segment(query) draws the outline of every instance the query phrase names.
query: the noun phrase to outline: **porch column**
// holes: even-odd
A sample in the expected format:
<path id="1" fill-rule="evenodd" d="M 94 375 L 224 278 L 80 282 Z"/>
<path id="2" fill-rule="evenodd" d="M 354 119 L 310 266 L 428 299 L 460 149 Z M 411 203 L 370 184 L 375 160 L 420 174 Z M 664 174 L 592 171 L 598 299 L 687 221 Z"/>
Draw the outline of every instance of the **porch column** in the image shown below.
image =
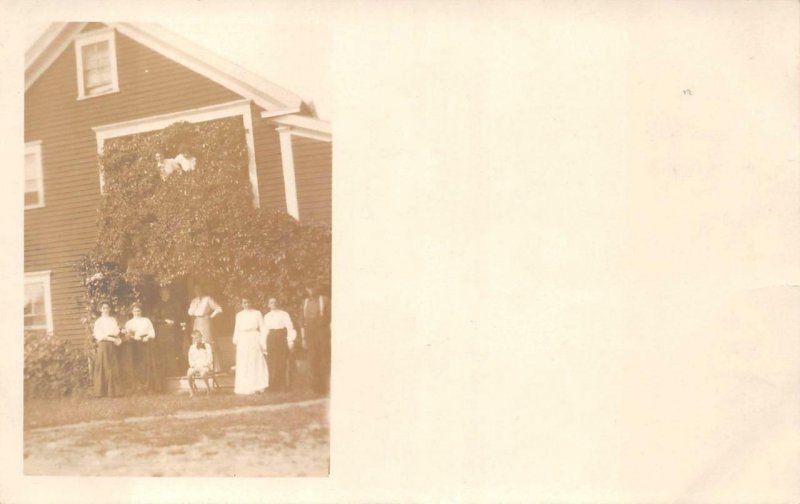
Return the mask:
<path id="1" fill-rule="evenodd" d="M 283 173 L 287 212 L 296 219 L 299 220 L 299 211 L 293 154 L 291 127 L 285 126 L 281 126 L 275 129 L 279 134 Z"/>

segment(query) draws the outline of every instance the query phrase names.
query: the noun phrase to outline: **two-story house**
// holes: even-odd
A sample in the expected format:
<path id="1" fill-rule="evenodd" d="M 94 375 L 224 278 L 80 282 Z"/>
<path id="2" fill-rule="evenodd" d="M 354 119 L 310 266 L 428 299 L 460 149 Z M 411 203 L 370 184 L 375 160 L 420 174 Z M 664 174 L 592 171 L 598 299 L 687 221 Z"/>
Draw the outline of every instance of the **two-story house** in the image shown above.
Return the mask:
<path id="1" fill-rule="evenodd" d="M 72 267 L 75 261 L 93 248 L 96 238 L 96 213 L 101 195 L 101 180 L 97 160 L 106 139 L 161 129 L 177 121 L 204 121 L 237 116 L 244 124 L 249 155 L 249 175 L 255 204 L 262 209 L 283 209 L 299 220 L 331 224 L 331 126 L 315 117 L 300 97 L 154 24 L 74 22 L 52 24 L 26 53 L 25 86 L 25 231 L 24 242 L 25 300 L 24 323 L 25 329 L 45 329 L 65 338 L 78 340 L 86 335 L 80 320 L 83 312 L 76 301 L 83 289 Z"/>

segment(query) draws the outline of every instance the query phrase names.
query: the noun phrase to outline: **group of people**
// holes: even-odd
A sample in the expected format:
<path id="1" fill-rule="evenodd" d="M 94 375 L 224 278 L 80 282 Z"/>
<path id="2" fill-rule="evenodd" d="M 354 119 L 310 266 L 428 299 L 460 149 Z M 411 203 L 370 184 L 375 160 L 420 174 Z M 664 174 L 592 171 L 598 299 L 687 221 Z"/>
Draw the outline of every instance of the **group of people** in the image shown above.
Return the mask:
<path id="1" fill-rule="evenodd" d="M 154 311 L 156 326 L 149 318 L 142 316 L 142 305 L 133 305 L 130 318 L 121 329 L 108 301 L 100 305 L 100 315 L 94 323 L 93 334 L 97 343 L 93 375 L 95 396 L 116 396 L 134 392 L 162 392 L 165 374 L 183 363 L 192 396 L 197 392 L 196 378 L 203 379 L 210 394 L 216 376 L 223 368 L 211 320 L 223 312 L 221 306 L 200 287 L 195 287 L 196 296 L 191 302 L 187 313 L 192 318 L 191 343 L 187 350 L 183 342 L 185 323 L 181 323 L 178 312 L 168 293 L 162 290 L 161 303 Z M 287 367 L 293 350 L 300 345 L 306 348 L 312 388 L 319 393 L 327 392 L 330 373 L 330 300 L 321 294 L 315 284 L 306 288 L 307 295 L 302 307 L 299 323 L 301 333 L 299 341 L 292 320 L 288 313 L 280 309 L 276 297 L 269 300 L 266 315 L 252 308 L 249 298 L 241 298 L 241 310 L 236 316 L 232 339 L 236 352 L 234 393 L 251 394 L 266 391 L 281 391 L 287 388 Z"/>

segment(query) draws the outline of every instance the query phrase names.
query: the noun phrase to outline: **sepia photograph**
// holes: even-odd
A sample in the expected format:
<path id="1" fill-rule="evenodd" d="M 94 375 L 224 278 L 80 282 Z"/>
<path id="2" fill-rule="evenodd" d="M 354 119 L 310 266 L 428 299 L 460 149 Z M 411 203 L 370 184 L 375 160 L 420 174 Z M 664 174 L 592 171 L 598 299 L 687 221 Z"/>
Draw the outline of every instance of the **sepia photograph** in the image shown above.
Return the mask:
<path id="1" fill-rule="evenodd" d="M 236 52 L 237 29 L 253 29 L 210 22 L 172 29 L 157 23 L 58 22 L 31 28 L 25 59 L 24 132 L 24 474 L 32 475 L 91 476 L 327 476 L 329 472 L 328 403 L 331 367 L 331 216 L 332 142 L 330 117 L 320 117 L 314 99 L 281 86 L 280 65 L 268 60 L 243 62 Z M 324 82 L 326 68 L 304 65 L 286 80 Z M 253 36 L 249 44 L 258 44 L 266 35 Z"/>
<path id="2" fill-rule="evenodd" d="M 0 352 L 0 504 L 278 503 L 282 504 L 573 503 L 775 504 L 800 502 L 800 3 L 795 0 L 628 0 L 446 0 L 284 0 L 32 1 L 0 1 L 0 132 L 8 177 L 0 188 L 0 318 L 4 322 Z"/>

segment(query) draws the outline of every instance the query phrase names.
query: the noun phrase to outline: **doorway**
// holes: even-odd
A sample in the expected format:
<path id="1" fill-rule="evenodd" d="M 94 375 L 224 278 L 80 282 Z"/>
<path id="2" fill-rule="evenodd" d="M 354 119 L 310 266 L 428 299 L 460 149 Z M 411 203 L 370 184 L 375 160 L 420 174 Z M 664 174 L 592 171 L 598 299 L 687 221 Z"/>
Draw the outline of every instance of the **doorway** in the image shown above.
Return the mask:
<path id="1" fill-rule="evenodd" d="M 219 288 L 212 283 L 192 276 L 184 276 L 161 288 L 151 299 L 155 300 L 152 307 L 153 321 L 156 331 L 156 341 L 160 342 L 159 349 L 163 355 L 166 368 L 163 373 L 169 378 L 185 376 L 188 365 L 187 355 L 191 342 L 193 319 L 187 313 L 194 295 L 194 286 L 199 283 L 205 287 L 206 293 L 214 299 L 222 308 L 222 313 L 211 320 L 212 328 L 223 372 L 228 372 L 235 362 L 235 348 L 232 341 L 236 307 L 227 306 Z M 173 320 L 172 324 L 166 323 Z"/>
<path id="2" fill-rule="evenodd" d="M 220 361 L 222 372 L 228 372 L 235 363 L 235 347 L 232 342 L 235 319 L 236 307 L 227 305 L 227 301 L 218 285 L 212 281 L 194 276 L 188 276 L 183 278 L 185 296 L 183 300 L 183 310 L 187 320 L 187 340 L 186 351 L 191 342 L 192 319 L 187 312 L 192 300 L 195 296 L 194 291 L 195 286 L 199 284 L 203 286 L 206 294 L 215 300 L 222 309 L 222 313 L 211 320 L 211 328 L 213 332 L 218 354 L 214 357 Z"/>

